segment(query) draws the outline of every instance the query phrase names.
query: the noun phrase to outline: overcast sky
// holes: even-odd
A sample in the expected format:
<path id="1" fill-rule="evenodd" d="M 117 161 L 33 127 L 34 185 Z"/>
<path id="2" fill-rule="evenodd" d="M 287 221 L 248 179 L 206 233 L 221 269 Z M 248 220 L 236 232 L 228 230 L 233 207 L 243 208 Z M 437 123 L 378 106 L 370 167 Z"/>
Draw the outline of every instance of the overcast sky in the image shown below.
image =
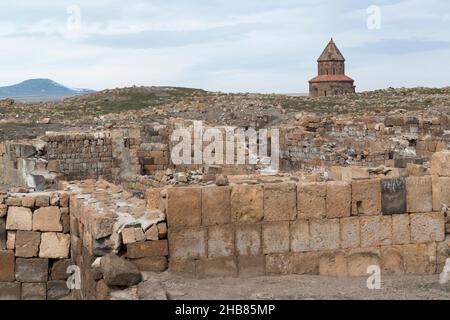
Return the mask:
<path id="1" fill-rule="evenodd" d="M 308 91 L 308 80 L 316 74 L 316 60 L 332 35 L 347 60 L 347 74 L 355 79 L 358 91 L 389 87 L 414 86 L 444 87 L 450 85 L 450 1 L 445 0 L 257 0 L 44 0 L 2 0 L 0 4 L 1 69 L 0 86 L 12 84 L 31 78 L 50 78 L 67 86 L 99 89 L 139 85 L 166 85 L 202 88 L 215 91 L 296 93 Z M 371 6 L 378 6 L 381 20 L 377 19 L 376 11 L 366 11 Z"/>

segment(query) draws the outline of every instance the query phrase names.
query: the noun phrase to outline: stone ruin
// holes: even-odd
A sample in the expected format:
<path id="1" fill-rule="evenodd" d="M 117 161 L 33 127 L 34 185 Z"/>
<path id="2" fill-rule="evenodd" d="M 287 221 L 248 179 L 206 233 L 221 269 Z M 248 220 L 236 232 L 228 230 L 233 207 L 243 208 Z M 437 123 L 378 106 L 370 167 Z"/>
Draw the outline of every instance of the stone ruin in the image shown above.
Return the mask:
<path id="1" fill-rule="evenodd" d="M 444 114 L 427 118 L 405 114 L 368 119 L 351 119 L 299 114 L 294 125 L 277 125 L 280 132 L 280 172 L 265 175 L 260 164 L 224 165 L 174 165 L 170 156 L 174 143 L 169 137 L 178 124 L 149 124 L 80 132 L 50 132 L 30 140 L 10 140 L 0 142 L 0 183 L 5 186 L 0 193 L 0 299 L 116 299 L 126 287 L 137 288 L 136 298 L 147 272 L 171 272 L 194 278 L 224 277 L 254 277 L 268 275 L 302 274 L 330 276 L 365 276 L 369 265 L 378 265 L 384 274 L 405 274 L 420 275 L 441 273 L 448 255 L 448 237 L 447 212 L 450 201 L 450 183 L 449 119 Z"/>

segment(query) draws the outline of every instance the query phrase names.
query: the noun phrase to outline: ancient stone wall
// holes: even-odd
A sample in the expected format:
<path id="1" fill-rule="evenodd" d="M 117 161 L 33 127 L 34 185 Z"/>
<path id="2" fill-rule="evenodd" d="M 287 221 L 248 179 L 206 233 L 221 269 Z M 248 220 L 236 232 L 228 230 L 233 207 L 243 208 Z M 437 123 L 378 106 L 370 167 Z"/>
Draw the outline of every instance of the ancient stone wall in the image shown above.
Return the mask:
<path id="1" fill-rule="evenodd" d="M 446 207 L 450 202 L 446 186 L 449 173 L 448 168 L 450 152 L 436 154 L 433 159 L 433 175 L 383 179 L 363 179 L 348 181 L 333 181 L 318 183 L 282 183 L 247 185 L 239 184 L 230 186 L 178 187 L 163 189 L 149 189 L 146 194 L 147 204 L 152 207 L 159 207 L 167 211 L 169 250 L 169 270 L 197 277 L 278 275 L 285 274 L 308 274 L 342 276 L 366 276 L 367 266 L 378 265 L 384 274 L 433 274 L 441 271 L 447 257 L 446 226 Z"/>
<path id="2" fill-rule="evenodd" d="M 70 260 L 69 209 L 69 197 L 68 193 L 52 192 L 41 192 L 43 193 L 20 194 L 0 194 L 0 299 L 50 300 L 67 298 L 71 295 L 65 280 L 69 277 L 67 269 L 71 264 Z"/>

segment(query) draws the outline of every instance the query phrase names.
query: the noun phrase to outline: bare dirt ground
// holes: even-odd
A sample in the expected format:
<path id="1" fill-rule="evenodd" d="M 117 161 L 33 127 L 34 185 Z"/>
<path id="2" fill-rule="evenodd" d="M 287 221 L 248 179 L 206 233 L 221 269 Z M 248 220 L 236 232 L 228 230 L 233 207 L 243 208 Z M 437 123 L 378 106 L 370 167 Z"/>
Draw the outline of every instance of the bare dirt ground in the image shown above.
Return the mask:
<path id="1" fill-rule="evenodd" d="M 240 300 L 244 299 L 253 300 L 270 300 L 274 299 L 291 300 L 351 300 L 358 299 L 366 300 L 377 299 L 398 300 L 421 299 L 419 300 L 450 299 L 450 284 L 443 285 L 439 284 L 439 275 L 421 276 L 381 276 L 381 290 L 369 290 L 366 284 L 367 278 L 339 278 L 319 276 L 298 275 L 280 276 L 269 276 L 246 279 L 238 278 L 192 279 L 164 272 L 160 274 L 149 273 L 145 274 L 146 281 L 136 290 L 140 299 L 154 298 L 154 294 L 158 295 L 158 291 L 166 293 L 168 299 L 175 300 L 189 300 L 193 299 L 206 300 Z M 151 292 L 150 296 L 145 292 Z"/>

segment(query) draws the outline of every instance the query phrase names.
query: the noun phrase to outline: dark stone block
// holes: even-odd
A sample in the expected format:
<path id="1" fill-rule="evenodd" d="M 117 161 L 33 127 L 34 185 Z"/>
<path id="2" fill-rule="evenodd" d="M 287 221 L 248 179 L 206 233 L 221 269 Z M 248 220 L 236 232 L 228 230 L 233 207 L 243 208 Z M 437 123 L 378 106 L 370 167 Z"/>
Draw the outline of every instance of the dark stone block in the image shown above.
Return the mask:
<path id="1" fill-rule="evenodd" d="M 382 199 L 382 211 L 383 215 L 399 214 L 406 213 L 406 183 L 404 178 L 398 178 L 394 179 L 384 179 L 381 181 Z"/>
<path id="2" fill-rule="evenodd" d="M 21 285 L 19 282 L 0 282 L 0 300 L 20 300 L 21 295 L 20 291 Z"/>
<path id="3" fill-rule="evenodd" d="M 7 237 L 6 226 L 6 222 L 5 218 L 0 218 L 0 250 L 6 250 L 6 243 Z"/>
<path id="4" fill-rule="evenodd" d="M 50 300 L 58 300 L 65 297 L 70 294 L 70 291 L 65 280 L 52 280 L 47 282 L 47 299 Z"/>
<path id="5" fill-rule="evenodd" d="M 17 258 L 16 261 L 16 280 L 22 282 L 29 282 L 33 283 L 42 282 L 46 282 L 48 279 L 48 259 L 42 259 L 38 258 L 34 259 L 29 259 Z"/>

